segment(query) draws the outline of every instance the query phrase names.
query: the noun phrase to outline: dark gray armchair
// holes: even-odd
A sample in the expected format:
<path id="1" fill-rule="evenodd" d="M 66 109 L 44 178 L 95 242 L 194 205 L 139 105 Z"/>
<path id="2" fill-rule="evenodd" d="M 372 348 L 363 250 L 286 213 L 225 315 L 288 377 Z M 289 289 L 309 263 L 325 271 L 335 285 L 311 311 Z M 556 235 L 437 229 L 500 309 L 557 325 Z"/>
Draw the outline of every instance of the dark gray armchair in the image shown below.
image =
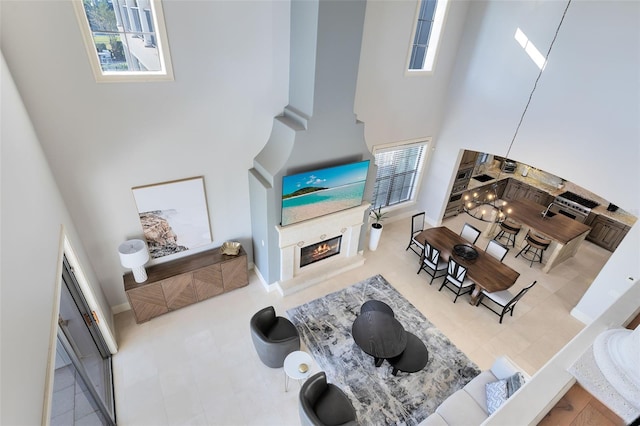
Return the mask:
<path id="1" fill-rule="evenodd" d="M 351 402 L 345 393 L 339 388 L 333 384 L 327 383 L 325 372 L 319 372 L 305 381 L 301 388 L 299 395 L 299 413 L 302 426 L 353 426 L 358 425 L 357 421 L 356 412 Z"/>
<path id="2" fill-rule="evenodd" d="M 269 306 L 261 310 L 254 314 L 250 321 L 250 329 L 253 342 L 259 357 L 264 364 L 272 368 L 278 368 L 283 366 L 284 360 L 289 353 L 300 349 L 300 339 L 298 331 L 292 323 L 287 318 L 276 316 L 273 306 Z"/>

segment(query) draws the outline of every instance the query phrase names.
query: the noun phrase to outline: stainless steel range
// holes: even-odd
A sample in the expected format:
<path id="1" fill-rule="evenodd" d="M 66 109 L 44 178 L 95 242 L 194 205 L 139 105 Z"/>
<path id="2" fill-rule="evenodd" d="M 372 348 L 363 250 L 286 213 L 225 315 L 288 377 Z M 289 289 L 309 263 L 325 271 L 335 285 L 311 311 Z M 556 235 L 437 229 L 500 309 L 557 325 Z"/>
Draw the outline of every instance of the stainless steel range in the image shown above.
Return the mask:
<path id="1" fill-rule="evenodd" d="M 592 209 L 598 206 L 599 203 L 581 196 L 572 192 L 567 191 L 557 196 L 554 200 L 552 205 L 549 209 L 550 212 L 564 215 L 582 223 L 584 223 Z"/>

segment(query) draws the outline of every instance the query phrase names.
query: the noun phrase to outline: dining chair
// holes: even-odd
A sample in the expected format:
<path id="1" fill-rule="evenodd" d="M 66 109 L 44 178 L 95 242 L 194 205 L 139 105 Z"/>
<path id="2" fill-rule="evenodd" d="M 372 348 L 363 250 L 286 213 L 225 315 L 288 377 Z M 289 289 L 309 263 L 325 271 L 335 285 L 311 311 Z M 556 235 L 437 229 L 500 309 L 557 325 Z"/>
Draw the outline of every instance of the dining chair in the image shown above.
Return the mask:
<path id="1" fill-rule="evenodd" d="M 412 249 L 416 254 L 421 255 L 421 253 L 424 248 L 422 244 L 415 238 L 418 234 L 424 230 L 425 212 L 423 211 L 412 216 L 411 230 L 411 234 L 408 246 L 405 250 Z"/>
<path id="2" fill-rule="evenodd" d="M 417 274 L 424 270 L 432 277 L 429 283 L 431 285 L 434 279 L 446 275 L 448 267 L 447 262 L 441 259 L 440 250 L 431 245 L 427 240 L 425 243 L 421 257 L 423 259 Z M 438 274 L 439 272 L 443 272 L 442 274 Z"/>
<path id="3" fill-rule="evenodd" d="M 476 306 L 481 304 L 500 316 L 500 321 L 501 324 L 504 316 L 508 311 L 512 317 L 516 303 L 538 282 L 534 280 L 531 285 L 522 289 L 514 297 L 514 294 L 508 290 L 493 292 L 482 291 L 477 302 Z M 487 298 L 496 305 L 500 307 L 500 310 L 497 310 L 483 302 L 485 297 Z"/>
<path id="4" fill-rule="evenodd" d="M 467 268 L 457 262 L 452 258 L 450 258 L 448 264 L 448 269 L 446 277 L 438 291 L 441 291 L 444 286 L 456 294 L 453 303 L 456 303 L 458 297 L 461 295 L 472 292 L 475 285 L 475 283 L 466 277 L 467 272 Z M 454 285 L 451 287 L 447 284 Z"/>
<path id="5" fill-rule="evenodd" d="M 522 225 L 508 218 L 501 222 L 500 223 L 500 230 L 494 239 L 498 241 L 506 237 L 506 241 L 505 245 L 507 246 L 511 245 L 511 246 L 515 247 L 515 239 L 517 235 L 520 231 L 522 227 Z"/>
<path id="6" fill-rule="evenodd" d="M 509 250 L 507 247 L 500 243 L 495 240 L 490 240 L 487 245 L 485 252 L 495 258 L 502 262 Z"/>
<path id="7" fill-rule="evenodd" d="M 460 234 L 461 237 L 473 244 L 475 244 L 479 237 L 481 233 L 478 229 L 468 223 L 465 223 Z"/>
<path id="8" fill-rule="evenodd" d="M 543 256 L 543 252 L 548 248 L 551 243 L 551 240 L 539 235 L 535 234 L 531 232 L 528 232 L 525 238 L 525 245 L 515 257 L 522 255 L 523 258 L 530 261 L 530 268 L 536 260 L 542 264 Z M 528 258 L 526 255 L 531 252 L 531 258 Z"/>

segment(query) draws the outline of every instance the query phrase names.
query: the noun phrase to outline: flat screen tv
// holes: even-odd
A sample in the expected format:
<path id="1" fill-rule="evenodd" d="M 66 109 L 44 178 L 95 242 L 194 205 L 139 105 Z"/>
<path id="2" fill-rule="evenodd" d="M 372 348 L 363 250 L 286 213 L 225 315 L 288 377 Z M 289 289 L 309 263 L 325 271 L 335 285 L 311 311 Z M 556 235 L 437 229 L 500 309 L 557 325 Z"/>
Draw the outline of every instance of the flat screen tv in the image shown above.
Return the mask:
<path id="1" fill-rule="evenodd" d="M 369 164 L 369 160 L 309 171 L 283 177 L 282 194 L 282 210 L 281 225 L 284 226 L 354 207 L 362 203 Z"/>

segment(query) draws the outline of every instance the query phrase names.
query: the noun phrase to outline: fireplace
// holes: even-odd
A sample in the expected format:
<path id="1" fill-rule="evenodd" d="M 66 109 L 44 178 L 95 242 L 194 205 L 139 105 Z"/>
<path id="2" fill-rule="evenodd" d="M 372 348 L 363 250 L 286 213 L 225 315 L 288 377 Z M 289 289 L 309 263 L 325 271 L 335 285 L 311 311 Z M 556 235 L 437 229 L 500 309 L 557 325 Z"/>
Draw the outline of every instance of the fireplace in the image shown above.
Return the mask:
<path id="1" fill-rule="evenodd" d="M 338 236 L 333 238 L 309 245 L 301 248 L 300 259 L 300 266 L 301 268 L 308 265 L 341 253 L 340 251 L 342 237 Z"/>
<path id="2" fill-rule="evenodd" d="M 288 295 L 320 282 L 324 281 L 336 275 L 364 264 L 364 256 L 358 252 L 360 233 L 365 213 L 369 207 L 369 203 L 364 202 L 360 206 L 283 227 L 275 226 L 279 236 L 278 243 L 280 250 L 280 278 L 277 288 L 283 295 Z M 303 258 L 312 256 L 314 249 L 320 256 L 316 259 L 321 261 L 307 260 Z"/>

